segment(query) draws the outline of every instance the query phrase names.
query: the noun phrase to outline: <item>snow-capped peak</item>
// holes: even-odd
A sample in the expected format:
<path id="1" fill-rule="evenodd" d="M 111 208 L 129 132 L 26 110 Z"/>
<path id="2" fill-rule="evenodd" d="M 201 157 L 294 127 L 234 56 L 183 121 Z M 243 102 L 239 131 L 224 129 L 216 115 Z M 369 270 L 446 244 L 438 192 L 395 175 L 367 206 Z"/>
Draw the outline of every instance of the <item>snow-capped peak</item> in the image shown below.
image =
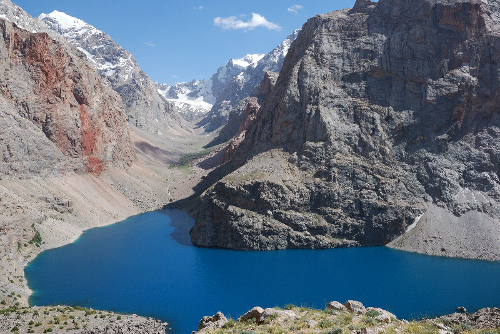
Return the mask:
<path id="1" fill-rule="evenodd" d="M 97 29 L 89 24 L 77 18 L 71 16 L 65 13 L 55 10 L 49 14 L 42 13 L 38 18 L 50 25 L 52 29 L 58 31 L 61 35 L 66 35 L 70 32 L 74 34 L 81 35 L 87 33 L 94 34 L 102 32 Z"/>
<path id="2" fill-rule="evenodd" d="M 248 54 L 244 57 L 239 59 L 233 59 L 233 64 L 240 66 L 244 68 L 245 68 L 256 63 L 266 55 L 264 54 Z"/>

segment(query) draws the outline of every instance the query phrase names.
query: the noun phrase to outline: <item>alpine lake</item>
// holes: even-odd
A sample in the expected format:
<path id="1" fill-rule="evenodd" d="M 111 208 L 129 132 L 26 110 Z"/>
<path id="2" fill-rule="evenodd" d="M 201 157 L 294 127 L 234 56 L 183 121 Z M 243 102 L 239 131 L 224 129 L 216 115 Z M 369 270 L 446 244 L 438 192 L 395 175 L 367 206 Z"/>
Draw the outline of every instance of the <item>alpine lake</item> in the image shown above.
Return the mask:
<path id="1" fill-rule="evenodd" d="M 496 262 L 429 256 L 395 250 L 385 247 L 367 247 L 318 250 L 242 251 L 195 247 L 190 241 L 188 231 L 195 221 L 179 210 L 168 209 L 134 216 L 122 222 L 85 231 L 77 241 L 62 247 L 43 252 L 24 269 L 30 286 L 34 292 L 30 300 L 31 305 L 70 305 L 153 317 L 168 322 L 172 333 L 190 333 L 197 328 L 199 320 L 206 315 L 212 315 L 219 311 L 235 319 L 255 306 L 272 307 L 290 304 L 323 309 L 331 301 L 336 300 L 342 303 L 349 299 L 361 301 L 364 305 L 386 309 L 400 318 L 415 319 L 453 313 L 458 306 L 465 306 L 469 312 L 485 307 L 500 307 L 500 262 Z"/>

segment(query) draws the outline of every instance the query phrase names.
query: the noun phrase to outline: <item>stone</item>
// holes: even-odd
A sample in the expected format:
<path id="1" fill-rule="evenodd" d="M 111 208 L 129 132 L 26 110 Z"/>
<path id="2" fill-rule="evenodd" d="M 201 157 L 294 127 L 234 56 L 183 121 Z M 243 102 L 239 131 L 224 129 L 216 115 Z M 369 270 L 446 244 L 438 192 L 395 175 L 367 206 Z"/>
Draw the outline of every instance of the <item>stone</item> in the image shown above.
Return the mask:
<path id="1" fill-rule="evenodd" d="M 271 308 L 266 308 L 262 314 L 261 315 L 259 323 L 262 323 L 268 319 L 271 319 L 279 317 L 283 317 L 296 318 L 297 316 L 295 312 L 291 310 L 278 310 Z"/>
<path id="2" fill-rule="evenodd" d="M 317 321 L 313 320 L 308 320 L 307 322 L 306 320 L 306 325 L 310 328 L 314 328 L 318 323 Z"/>
<path id="3" fill-rule="evenodd" d="M 463 313 L 467 312 L 466 308 L 462 306 L 458 307 L 456 309 L 457 312 L 461 312 Z"/>
<path id="4" fill-rule="evenodd" d="M 366 309 L 367 312 L 372 310 L 377 312 L 380 314 L 374 318 L 376 320 L 380 322 L 383 322 L 388 324 L 392 322 L 393 319 L 397 319 L 397 317 L 393 314 L 387 311 L 380 308 L 368 307 Z"/>
<path id="5" fill-rule="evenodd" d="M 211 316 L 204 316 L 199 322 L 197 330 L 200 331 L 204 329 L 211 330 L 218 328 L 222 328 L 228 321 L 228 320 L 224 315 L 223 313 L 219 312 L 218 311 L 215 315 Z"/>
<path id="6" fill-rule="evenodd" d="M 358 314 L 362 314 L 366 313 L 366 309 L 361 302 L 352 300 L 348 300 L 348 301 L 344 303 L 344 305 L 348 311 L 354 313 Z"/>
<path id="7" fill-rule="evenodd" d="M 330 303 L 329 301 L 328 308 L 330 309 L 343 311 L 347 311 L 347 309 L 344 305 L 337 301 L 331 301 Z"/>
<path id="8" fill-rule="evenodd" d="M 252 319 L 255 319 L 256 323 L 259 323 L 261 320 L 261 315 L 263 314 L 264 310 L 263 308 L 259 307 L 254 307 L 246 313 L 239 318 L 238 321 L 243 322 L 245 322 Z"/>

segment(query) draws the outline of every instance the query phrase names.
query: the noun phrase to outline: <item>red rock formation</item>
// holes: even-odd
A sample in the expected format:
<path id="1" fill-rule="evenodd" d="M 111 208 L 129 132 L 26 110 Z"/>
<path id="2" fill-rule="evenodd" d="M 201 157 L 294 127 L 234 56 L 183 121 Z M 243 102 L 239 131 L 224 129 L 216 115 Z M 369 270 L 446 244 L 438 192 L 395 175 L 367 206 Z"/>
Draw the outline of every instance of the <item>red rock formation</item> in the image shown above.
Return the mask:
<path id="1" fill-rule="evenodd" d="M 0 20 L 0 29 L 3 33 L 0 37 L 0 94 L 16 108 L 19 115 L 33 123 L 69 160 L 67 164 L 68 169 L 83 172 L 100 173 L 106 166 L 113 165 L 124 167 L 131 164 L 134 158 L 127 121 L 120 96 L 106 85 L 87 60 L 85 55 L 71 46 L 54 40 L 45 33 L 34 34 L 21 29 L 7 21 Z"/>

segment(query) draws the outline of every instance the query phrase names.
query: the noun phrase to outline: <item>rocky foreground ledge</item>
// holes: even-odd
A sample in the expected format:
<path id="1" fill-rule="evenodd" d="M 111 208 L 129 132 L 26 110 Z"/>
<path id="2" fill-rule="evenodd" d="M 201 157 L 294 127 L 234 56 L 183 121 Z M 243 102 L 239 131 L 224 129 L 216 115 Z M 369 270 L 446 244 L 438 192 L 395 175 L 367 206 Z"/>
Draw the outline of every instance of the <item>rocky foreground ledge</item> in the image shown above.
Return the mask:
<path id="1" fill-rule="evenodd" d="M 284 309 L 255 307 L 242 316 L 238 320 L 228 319 L 220 312 L 211 317 L 207 316 L 200 320 L 197 333 L 210 334 L 227 334 L 231 333 L 250 334 L 312 333 L 333 334 L 395 334 L 399 333 L 408 334 L 456 334 L 460 333 L 473 334 L 500 334 L 500 308 L 488 308 L 482 309 L 473 314 L 468 314 L 464 308 L 459 308 L 462 312 L 448 315 L 433 319 L 423 319 L 419 321 L 410 321 L 399 319 L 393 314 L 380 308 L 364 307 L 362 302 L 350 300 L 343 304 L 336 301 L 330 302 L 325 310 L 318 310 L 288 305 Z"/>
<path id="2" fill-rule="evenodd" d="M 136 315 L 129 315 L 121 314 L 105 311 L 99 311 L 78 307 L 57 306 L 49 307 L 33 307 L 19 308 L 15 306 L 11 306 L 0 310 L 0 333 L 71 333 L 94 334 L 166 334 L 168 324 L 152 318 L 147 318 Z"/>

